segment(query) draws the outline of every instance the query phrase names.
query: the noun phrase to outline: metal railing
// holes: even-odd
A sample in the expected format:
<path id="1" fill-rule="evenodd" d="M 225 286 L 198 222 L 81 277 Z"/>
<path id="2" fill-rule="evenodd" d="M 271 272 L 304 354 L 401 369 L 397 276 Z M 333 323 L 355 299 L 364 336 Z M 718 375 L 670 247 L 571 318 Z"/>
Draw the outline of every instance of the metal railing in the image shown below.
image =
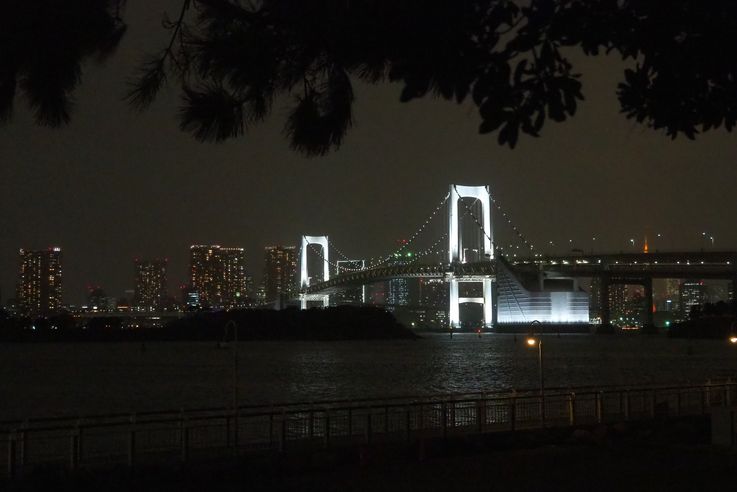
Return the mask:
<path id="1" fill-rule="evenodd" d="M 54 464 L 72 469 L 117 465 L 160 464 L 216 459 L 256 450 L 302 450 L 440 437 L 647 419 L 658 417 L 707 414 L 710 407 L 737 404 L 737 384 L 729 380 L 700 385 L 643 387 L 561 388 L 548 389 L 542 398 L 538 390 L 530 390 L 350 401 L 346 400 L 261 406 L 242 406 L 236 410 L 223 408 L 102 415 L 79 418 L 54 418 L 0 422 L 0 458 L 5 464 L 0 474 L 12 478 L 40 465 Z"/>

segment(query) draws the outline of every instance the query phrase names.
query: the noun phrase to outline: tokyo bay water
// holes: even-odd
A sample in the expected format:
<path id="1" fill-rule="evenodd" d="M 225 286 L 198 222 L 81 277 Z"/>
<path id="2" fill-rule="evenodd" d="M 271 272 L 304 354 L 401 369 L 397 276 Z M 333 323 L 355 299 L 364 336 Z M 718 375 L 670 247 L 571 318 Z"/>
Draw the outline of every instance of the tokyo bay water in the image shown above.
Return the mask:
<path id="1" fill-rule="evenodd" d="M 473 334 L 423 334 L 419 340 L 346 341 L 336 342 L 241 342 L 238 347 L 239 361 L 238 390 L 240 404 L 275 404 L 289 402 L 318 402 L 322 400 L 374 398 L 504 390 L 512 388 L 536 388 L 538 384 L 537 350 L 526 347 L 524 335 L 484 334 L 480 337 Z M 81 416 L 105 413 L 221 407 L 229 405 L 232 397 L 232 349 L 212 343 L 164 342 L 158 343 L 0 344 L 0 420 L 56 416 Z M 691 340 L 649 336 L 545 335 L 544 340 L 544 370 L 546 387 L 703 383 L 709 378 L 737 377 L 737 348 L 721 340 Z"/>

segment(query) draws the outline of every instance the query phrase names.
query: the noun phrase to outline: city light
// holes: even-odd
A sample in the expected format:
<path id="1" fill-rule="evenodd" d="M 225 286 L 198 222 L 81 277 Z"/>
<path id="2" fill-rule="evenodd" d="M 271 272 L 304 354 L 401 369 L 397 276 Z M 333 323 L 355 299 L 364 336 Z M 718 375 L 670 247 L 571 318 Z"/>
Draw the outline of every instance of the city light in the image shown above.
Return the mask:
<path id="1" fill-rule="evenodd" d="M 536 345 L 537 344 L 537 340 L 535 338 L 529 337 L 531 338 L 527 338 L 526 343 L 531 347 Z"/>

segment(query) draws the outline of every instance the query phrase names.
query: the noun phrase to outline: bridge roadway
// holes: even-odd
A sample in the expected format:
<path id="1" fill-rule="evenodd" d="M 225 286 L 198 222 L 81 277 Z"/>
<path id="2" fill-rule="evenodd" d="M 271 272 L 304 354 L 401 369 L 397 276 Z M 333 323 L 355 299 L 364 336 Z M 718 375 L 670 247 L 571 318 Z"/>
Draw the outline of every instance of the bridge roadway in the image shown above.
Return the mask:
<path id="1" fill-rule="evenodd" d="M 737 252 L 699 251 L 701 252 L 663 252 L 641 253 L 591 254 L 507 259 L 516 273 L 527 274 L 538 274 L 542 272 L 545 278 L 608 277 L 621 283 L 630 279 L 639 280 L 646 278 L 671 278 L 720 279 L 737 280 Z"/>
<path id="2" fill-rule="evenodd" d="M 494 261 L 484 261 L 475 263 L 455 264 L 442 263 L 430 264 L 417 264 L 386 266 L 358 271 L 339 274 L 327 281 L 315 283 L 303 290 L 303 294 L 313 294 L 328 295 L 352 286 L 357 286 L 399 278 L 443 278 L 453 276 L 460 276 L 470 280 L 483 279 L 496 274 L 496 265 Z"/>
<path id="3" fill-rule="evenodd" d="M 653 278 L 729 279 L 737 286 L 737 251 L 656 252 L 649 253 L 631 253 L 585 254 L 520 258 L 506 258 L 502 260 L 517 276 L 536 277 L 542 290 L 546 279 L 598 278 L 600 282 L 600 304 L 602 308 L 602 324 L 608 324 L 610 319 L 609 292 L 611 284 L 639 284 L 644 286 L 646 301 L 651 306 L 653 294 L 652 283 Z M 301 292 L 308 296 L 324 296 L 348 287 L 362 285 L 399 278 L 441 278 L 462 277 L 469 280 L 479 280 L 497 275 L 497 260 L 464 264 L 417 264 L 388 266 L 340 274 L 327 281 L 315 283 Z M 647 309 L 645 325 L 653 325 L 652 310 Z"/>
<path id="4" fill-rule="evenodd" d="M 737 252 L 723 251 L 699 251 L 697 252 L 669 252 L 574 255 L 520 259 L 513 259 L 512 268 L 517 276 L 536 276 L 541 290 L 546 279 L 598 278 L 599 282 L 599 302 L 602 325 L 609 325 L 611 320 L 610 287 L 614 284 L 638 284 L 644 286 L 645 306 L 653 306 L 653 278 L 699 279 L 729 279 L 737 288 Z M 645 309 L 644 326 L 654 326 L 653 309 Z"/>
<path id="5" fill-rule="evenodd" d="M 668 252 L 593 254 L 515 258 L 505 258 L 510 267 L 518 274 L 543 274 L 545 279 L 568 278 L 608 277 L 613 281 L 620 283 L 631 280 L 638 284 L 643 278 L 699 278 L 737 280 L 737 252 L 700 251 L 696 252 Z M 444 278 L 452 275 L 467 277 L 486 277 L 497 274 L 495 261 L 479 262 L 453 265 L 446 263 L 397 265 L 387 266 L 340 274 L 324 282 L 317 282 L 302 291 L 306 294 L 330 294 L 345 288 L 398 278 Z"/>

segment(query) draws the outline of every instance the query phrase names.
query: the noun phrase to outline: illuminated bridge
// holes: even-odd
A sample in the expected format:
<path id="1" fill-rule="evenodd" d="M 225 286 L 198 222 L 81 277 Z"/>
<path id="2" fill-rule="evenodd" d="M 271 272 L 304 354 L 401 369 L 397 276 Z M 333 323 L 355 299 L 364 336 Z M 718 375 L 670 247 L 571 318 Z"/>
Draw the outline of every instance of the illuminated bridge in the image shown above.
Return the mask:
<path id="1" fill-rule="evenodd" d="M 488 186 L 473 186 L 451 185 L 448 193 L 414 234 L 397 249 L 386 256 L 365 260 L 352 260 L 334 246 L 326 235 L 303 235 L 300 253 L 300 301 L 302 308 L 307 308 L 309 302 L 319 301 L 324 307 L 329 305 L 329 295 L 347 289 L 383 281 L 407 278 L 439 278 L 448 283 L 448 317 L 451 328 L 460 326 L 460 305 L 465 304 L 480 304 L 482 308 L 484 326 L 489 327 L 499 322 L 540 321 L 567 322 L 588 322 L 588 296 L 582 291 L 565 293 L 530 292 L 518 282 L 504 260 L 494 255 L 502 249 L 494 244 L 491 212 L 492 202 L 507 222 L 511 223 L 491 195 Z M 415 254 L 411 253 L 408 248 L 435 223 L 443 217 L 447 222 L 441 226 L 443 230 L 430 247 Z M 307 257 L 310 250 L 320 257 L 321 267 L 317 275 L 310 275 Z M 330 260 L 331 249 L 344 259 L 336 262 Z M 465 231 L 461 226 L 464 221 L 473 225 Z M 518 236 L 527 243 L 523 236 L 512 226 Z"/>
<path id="2" fill-rule="evenodd" d="M 472 303 L 482 305 L 484 326 L 508 322 L 522 323 L 531 321 L 575 323 L 589 322 L 589 294 L 578 287 L 578 278 L 594 278 L 599 280 L 603 323 L 609 324 L 609 287 L 613 284 L 639 284 L 644 286 L 646 301 L 652 306 L 652 278 L 669 278 L 727 279 L 737 283 L 737 252 L 668 252 L 600 254 L 553 256 L 533 255 L 534 249 L 493 198 L 487 186 L 450 185 L 449 192 L 420 226 L 399 248 L 385 256 L 363 260 L 352 259 L 337 248 L 326 235 L 303 236 L 300 252 L 300 302 L 303 309 L 315 300 L 328 307 L 330 294 L 380 282 L 412 278 L 442 279 L 447 282 L 449 323 L 452 328 L 460 326 L 460 304 Z M 509 225 L 524 246 L 506 249 L 495 241 L 492 225 L 492 203 L 496 209 L 496 218 Z M 418 246 L 417 237 L 428 236 L 433 223 L 441 227 L 429 247 L 413 254 L 409 248 Z M 321 267 L 316 275 L 309 275 L 308 252 L 317 254 Z M 570 288 L 561 290 L 559 281 L 555 289 L 546 288 L 546 280 L 571 279 Z M 646 325 L 652 325 L 652 310 L 647 310 Z M 331 251 L 342 259 L 331 262 Z M 461 228 L 462 222 L 472 227 Z"/>
<path id="3" fill-rule="evenodd" d="M 329 294 L 337 292 L 349 287 L 362 285 L 400 278 L 442 278 L 454 276 L 461 276 L 470 280 L 479 281 L 496 274 L 496 266 L 494 261 L 486 261 L 456 265 L 444 263 L 434 265 L 418 264 L 387 266 L 339 274 L 326 281 L 315 283 L 304 289 L 304 294 Z"/>

